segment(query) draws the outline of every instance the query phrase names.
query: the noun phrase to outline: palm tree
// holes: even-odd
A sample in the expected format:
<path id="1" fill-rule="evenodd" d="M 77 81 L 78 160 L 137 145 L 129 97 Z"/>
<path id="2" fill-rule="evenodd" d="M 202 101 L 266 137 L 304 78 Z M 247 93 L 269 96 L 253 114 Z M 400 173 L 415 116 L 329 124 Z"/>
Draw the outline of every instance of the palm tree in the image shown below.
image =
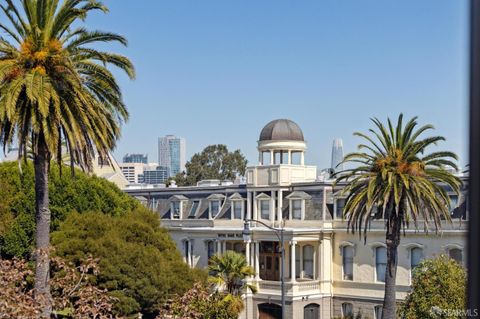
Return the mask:
<path id="1" fill-rule="evenodd" d="M 396 287 L 397 249 L 400 242 L 401 229 L 409 226 L 409 222 L 413 221 L 415 228 L 418 228 L 418 223 L 423 220 L 424 231 L 434 228 L 436 232 L 441 229 L 442 220 L 450 221 L 449 206 L 449 197 L 442 185 L 449 187 L 458 194 L 462 182 L 445 168 L 458 169 L 453 161 L 458 157 L 452 152 L 436 152 L 425 154 L 426 148 L 446 139 L 440 136 L 421 138 L 422 134 L 434 128 L 430 124 L 417 128 L 417 117 L 413 118 L 403 125 L 403 117 L 401 113 L 395 128 L 389 118 L 386 127 L 377 119 L 372 119 L 377 130 L 370 129 L 371 136 L 361 133 L 353 134 L 367 140 L 366 144 L 359 144 L 359 152 L 347 154 L 343 162 L 357 164 L 357 167 L 340 172 L 335 184 L 344 181 L 346 185 L 342 192 L 347 196 L 344 211 L 348 220 L 348 229 L 361 235 L 362 230 L 365 237 L 371 220 L 381 216 L 385 221 L 386 230 L 387 264 L 383 310 L 383 318 L 392 319 L 396 318 Z"/>
<path id="2" fill-rule="evenodd" d="M 228 251 L 222 255 L 214 255 L 210 260 L 209 269 L 213 274 L 210 280 L 219 285 L 225 287 L 225 290 L 230 294 L 236 296 L 240 295 L 246 287 L 255 293 L 256 291 L 256 287 L 252 285 L 245 283 L 245 279 L 255 274 L 254 269 L 250 266 L 248 264 L 245 257 L 241 254 L 232 251 Z"/>
<path id="3" fill-rule="evenodd" d="M 0 6 L 5 17 L 0 24 L 0 28 L 8 37 L 0 37 L 0 141 L 4 148 L 16 142 L 19 147 L 19 159 L 27 157 L 27 145 L 31 145 L 34 160 L 36 203 L 36 228 L 35 281 L 36 301 L 42 301 L 42 317 L 49 317 L 51 312 L 51 298 L 49 290 L 49 241 L 50 219 L 48 185 L 48 173 L 51 160 L 56 159 L 60 165 L 62 157 L 62 143 L 66 144 L 66 151 L 70 154 L 71 163 L 89 171 L 95 151 L 104 158 L 108 158 L 108 152 L 113 149 L 120 134 L 120 125 L 129 117 L 119 87 L 108 66 L 112 65 L 126 72 L 130 78 L 134 78 L 134 67 L 125 56 L 95 50 L 92 46 L 99 42 L 118 42 L 126 46 L 126 39 L 114 33 L 87 30 L 80 25 L 90 12 L 96 10 L 107 12 L 107 8 L 98 0 L 64 0 L 60 5 L 59 0 L 22 0 L 14 4 L 14 0 L 2 0 Z"/>

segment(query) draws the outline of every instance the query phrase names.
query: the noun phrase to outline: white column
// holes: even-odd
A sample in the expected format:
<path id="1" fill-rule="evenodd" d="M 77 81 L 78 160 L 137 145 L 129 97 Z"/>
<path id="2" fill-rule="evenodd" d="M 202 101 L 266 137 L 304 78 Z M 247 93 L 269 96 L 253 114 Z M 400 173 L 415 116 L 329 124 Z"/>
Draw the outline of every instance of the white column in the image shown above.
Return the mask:
<path id="1" fill-rule="evenodd" d="M 188 257 L 188 264 L 191 266 L 189 267 L 193 267 L 193 245 L 192 240 L 189 240 L 188 243 L 189 247 L 188 252 L 189 252 Z"/>
<path id="2" fill-rule="evenodd" d="M 273 224 L 275 220 L 275 191 L 273 190 L 271 191 L 270 204 L 270 222 L 271 222 L 273 226 Z"/>
<path id="3" fill-rule="evenodd" d="M 303 151 L 299 154 L 301 154 L 301 160 L 300 158 L 301 164 L 301 165 L 305 165 L 304 160 L 304 151 Z"/>
<path id="4" fill-rule="evenodd" d="M 222 253 L 226 253 L 226 241 L 222 241 Z"/>
<path id="5" fill-rule="evenodd" d="M 247 241 L 245 244 L 245 257 L 247 262 L 249 266 L 251 266 L 250 253 L 250 241 Z"/>
<path id="6" fill-rule="evenodd" d="M 315 259 L 314 260 L 316 263 L 316 274 L 314 278 L 318 280 L 321 280 L 320 276 L 321 272 L 321 242 L 319 242 L 317 246 Z"/>
<path id="7" fill-rule="evenodd" d="M 259 272 L 260 274 L 259 257 L 259 251 L 260 243 L 261 242 L 257 241 L 255 243 L 254 241 L 255 251 L 255 265 L 256 275 L 256 279 L 260 279 Z"/>
<path id="8" fill-rule="evenodd" d="M 291 266 L 291 273 L 290 280 L 293 284 L 296 281 L 295 276 L 296 276 L 296 272 L 295 255 L 295 251 L 296 241 L 291 241 L 290 244 L 290 248 Z"/>
<path id="9" fill-rule="evenodd" d="M 247 209 L 246 214 L 247 212 L 246 219 L 252 219 L 251 210 L 251 197 L 252 193 L 250 192 L 248 192 L 247 195 Z"/>
<path id="10" fill-rule="evenodd" d="M 257 207 L 258 203 L 257 198 L 256 200 L 257 193 L 255 190 L 253 193 L 253 218 L 251 219 L 258 219 Z"/>
<path id="11" fill-rule="evenodd" d="M 273 165 L 274 163 L 274 150 L 270 150 L 270 165 Z"/>
<path id="12" fill-rule="evenodd" d="M 288 150 L 288 158 L 287 160 L 289 165 L 292 164 L 292 154 L 291 150 Z"/>
<path id="13" fill-rule="evenodd" d="M 277 206 L 277 219 L 279 223 L 279 227 L 283 218 L 282 213 L 283 215 L 283 191 L 281 190 L 278 191 Z"/>
<path id="14" fill-rule="evenodd" d="M 263 165 L 263 151 L 259 151 L 259 165 Z"/>
<path id="15" fill-rule="evenodd" d="M 221 255 L 221 242 L 218 238 L 217 241 L 217 255 Z"/>

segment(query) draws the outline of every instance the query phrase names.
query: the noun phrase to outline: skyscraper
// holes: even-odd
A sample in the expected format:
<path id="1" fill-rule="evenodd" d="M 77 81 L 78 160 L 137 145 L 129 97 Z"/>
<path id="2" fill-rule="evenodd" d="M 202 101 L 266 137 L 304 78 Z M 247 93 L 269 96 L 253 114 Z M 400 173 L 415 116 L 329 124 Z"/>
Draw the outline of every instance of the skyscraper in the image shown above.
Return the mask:
<path id="1" fill-rule="evenodd" d="M 123 163 L 140 163 L 147 164 L 148 162 L 148 155 L 146 154 L 126 154 L 123 158 Z"/>
<path id="2" fill-rule="evenodd" d="M 172 135 L 167 135 L 159 138 L 158 147 L 158 156 L 159 166 L 166 167 L 169 173 L 169 177 L 171 176 L 175 176 L 176 174 L 185 170 L 186 158 L 186 142 L 184 138 L 177 137 Z"/>
<path id="3" fill-rule="evenodd" d="M 335 138 L 332 145 L 331 167 L 335 172 L 341 171 L 344 169 L 343 164 L 339 164 L 343 161 L 344 156 L 343 149 L 343 142 L 341 138 Z"/>

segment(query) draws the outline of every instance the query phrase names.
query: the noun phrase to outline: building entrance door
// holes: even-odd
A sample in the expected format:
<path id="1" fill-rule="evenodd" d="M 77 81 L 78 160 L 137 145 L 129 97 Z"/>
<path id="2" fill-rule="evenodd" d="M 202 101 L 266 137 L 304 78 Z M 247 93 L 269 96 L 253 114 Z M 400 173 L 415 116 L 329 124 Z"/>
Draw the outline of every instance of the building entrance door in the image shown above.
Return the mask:
<path id="1" fill-rule="evenodd" d="M 276 281 L 280 281 L 280 268 L 281 256 L 279 244 L 278 242 L 261 242 L 260 249 L 259 263 L 260 267 L 260 278 L 264 280 Z"/>

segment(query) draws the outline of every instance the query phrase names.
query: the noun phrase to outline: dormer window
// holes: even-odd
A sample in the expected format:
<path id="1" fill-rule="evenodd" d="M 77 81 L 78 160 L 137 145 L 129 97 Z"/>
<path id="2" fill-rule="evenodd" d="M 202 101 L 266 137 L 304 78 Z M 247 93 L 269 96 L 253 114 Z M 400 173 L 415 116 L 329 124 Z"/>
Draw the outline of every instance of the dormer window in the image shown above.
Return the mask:
<path id="1" fill-rule="evenodd" d="M 289 211 L 289 215 L 290 219 L 297 220 L 304 220 L 305 218 L 305 201 L 311 198 L 312 197 L 308 194 L 302 191 L 294 191 L 289 195 L 285 198 L 289 199 L 290 207 Z"/>
<path id="2" fill-rule="evenodd" d="M 188 201 L 188 198 L 182 195 L 174 195 L 169 199 L 170 203 L 170 218 L 173 219 L 182 219 L 182 216 L 185 202 Z"/>
<path id="3" fill-rule="evenodd" d="M 292 219 L 302 220 L 302 213 L 303 212 L 302 208 L 303 200 L 297 199 L 291 201 L 292 203 L 291 208 L 292 206 Z"/>
<path id="4" fill-rule="evenodd" d="M 270 219 L 270 200 L 269 200 L 263 199 L 265 200 L 260 200 L 260 206 L 261 218 L 264 219 Z"/>
<path id="5" fill-rule="evenodd" d="M 231 219 L 237 219 L 242 220 L 244 217 L 244 198 L 239 193 L 235 193 L 229 197 L 231 204 Z"/>
<path id="6" fill-rule="evenodd" d="M 215 218 L 218 214 L 220 210 L 220 206 L 221 206 L 220 200 L 212 200 L 210 203 L 210 214 L 211 218 Z"/>
<path id="7" fill-rule="evenodd" d="M 182 210 L 182 206 L 183 206 L 181 201 L 172 201 L 171 204 L 171 213 L 172 219 L 179 219 L 181 218 Z"/>
<path id="8" fill-rule="evenodd" d="M 209 218 L 211 219 L 215 219 L 221 211 L 222 207 L 222 203 L 224 202 L 225 196 L 226 195 L 220 194 L 213 194 L 206 198 L 209 200 Z"/>
<path id="9" fill-rule="evenodd" d="M 232 213 L 233 219 L 242 219 L 243 215 L 243 201 L 239 200 L 234 200 L 236 201 L 232 201 Z"/>

